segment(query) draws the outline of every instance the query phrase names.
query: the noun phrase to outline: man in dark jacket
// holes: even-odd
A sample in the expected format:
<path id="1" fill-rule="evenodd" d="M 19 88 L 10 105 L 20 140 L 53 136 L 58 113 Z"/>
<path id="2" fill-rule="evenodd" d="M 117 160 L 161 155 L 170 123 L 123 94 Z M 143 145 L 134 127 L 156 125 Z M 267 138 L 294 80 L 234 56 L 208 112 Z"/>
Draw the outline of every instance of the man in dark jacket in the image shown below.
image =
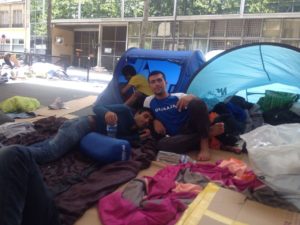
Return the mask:
<path id="1" fill-rule="evenodd" d="M 140 109 L 134 115 L 126 105 L 120 105 L 102 106 L 98 105 L 94 107 L 95 116 L 82 117 L 72 120 L 66 121 L 60 128 L 57 134 L 51 139 L 32 146 L 11 145 L 0 149 L 0 225 L 15 225 L 20 224 L 29 225 L 59 225 L 58 213 L 52 198 L 51 194 L 45 185 L 37 164 L 41 164 L 56 160 L 69 151 L 88 133 L 95 130 L 106 135 L 106 124 L 115 123 L 118 125 L 117 138 L 121 138 L 126 139 L 130 142 L 143 140 L 150 137 L 150 132 L 147 128 L 153 119 L 151 112 L 147 109 Z M 145 131 L 141 134 L 140 135 L 140 131 Z"/>

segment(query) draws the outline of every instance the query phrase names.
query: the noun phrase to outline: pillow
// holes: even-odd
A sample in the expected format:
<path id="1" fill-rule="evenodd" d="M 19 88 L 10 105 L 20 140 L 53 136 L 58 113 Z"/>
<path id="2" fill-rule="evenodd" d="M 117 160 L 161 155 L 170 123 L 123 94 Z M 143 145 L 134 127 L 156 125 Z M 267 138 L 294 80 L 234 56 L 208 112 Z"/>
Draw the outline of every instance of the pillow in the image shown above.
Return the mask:
<path id="1" fill-rule="evenodd" d="M 106 164 L 111 163 L 117 161 L 124 161 L 129 159 L 131 150 L 131 146 L 127 140 L 113 138 L 95 132 L 91 132 L 81 139 L 80 144 L 80 151 L 95 160 L 103 164 Z"/>

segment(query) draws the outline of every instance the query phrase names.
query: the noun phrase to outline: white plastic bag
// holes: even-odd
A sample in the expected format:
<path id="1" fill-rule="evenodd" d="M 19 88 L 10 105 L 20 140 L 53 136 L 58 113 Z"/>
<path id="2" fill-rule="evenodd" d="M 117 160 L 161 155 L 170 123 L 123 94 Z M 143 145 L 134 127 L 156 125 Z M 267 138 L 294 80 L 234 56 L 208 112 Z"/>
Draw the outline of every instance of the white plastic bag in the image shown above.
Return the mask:
<path id="1" fill-rule="evenodd" d="M 262 178 L 264 182 L 293 204 L 300 209 L 300 124 L 283 124 L 277 126 L 265 125 L 241 136 L 246 141 L 251 165 L 256 175 Z"/>

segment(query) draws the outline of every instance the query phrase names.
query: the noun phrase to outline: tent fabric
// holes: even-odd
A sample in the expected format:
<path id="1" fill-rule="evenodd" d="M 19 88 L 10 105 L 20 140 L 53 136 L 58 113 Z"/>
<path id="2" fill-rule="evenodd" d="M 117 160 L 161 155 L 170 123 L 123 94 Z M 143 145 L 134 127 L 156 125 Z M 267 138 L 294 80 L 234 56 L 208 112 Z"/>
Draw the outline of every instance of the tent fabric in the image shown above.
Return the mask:
<path id="1" fill-rule="evenodd" d="M 211 59 L 196 73 L 194 75 L 190 83 L 187 87 L 186 92 L 209 100 L 217 99 L 218 101 L 222 101 L 229 96 L 236 94 L 238 91 L 260 86 L 274 84 L 280 84 L 294 86 L 300 92 L 300 49 L 288 45 L 272 43 L 257 43 L 238 47 L 226 51 Z"/>
<path id="2" fill-rule="evenodd" d="M 113 78 L 104 91 L 99 96 L 95 104 L 110 104 L 123 103 L 123 99 L 121 97 L 119 89 L 120 83 L 125 83 L 126 81 L 121 71 L 124 66 L 128 64 L 134 66 L 138 74 L 143 74 L 146 78 L 150 72 L 155 70 L 159 70 L 165 73 L 168 84 L 167 88 L 169 92 L 183 92 L 187 87 L 193 74 L 204 64 L 205 60 L 203 54 L 199 51 L 177 51 L 155 50 L 150 50 L 134 48 L 130 48 L 124 53 L 117 64 L 113 74 Z"/>

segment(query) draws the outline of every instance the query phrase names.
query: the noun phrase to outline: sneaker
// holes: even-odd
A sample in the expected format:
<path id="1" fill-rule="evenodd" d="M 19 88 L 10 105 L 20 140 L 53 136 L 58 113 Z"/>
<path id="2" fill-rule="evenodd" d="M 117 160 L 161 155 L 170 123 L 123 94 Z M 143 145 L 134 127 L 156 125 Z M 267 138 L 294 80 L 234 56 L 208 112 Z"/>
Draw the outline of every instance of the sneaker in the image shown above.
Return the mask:
<path id="1" fill-rule="evenodd" d="M 55 99 L 53 103 L 48 106 L 49 109 L 57 110 L 58 109 L 62 109 L 66 108 L 64 103 L 61 99 L 60 97 L 59 97 Z"/>

